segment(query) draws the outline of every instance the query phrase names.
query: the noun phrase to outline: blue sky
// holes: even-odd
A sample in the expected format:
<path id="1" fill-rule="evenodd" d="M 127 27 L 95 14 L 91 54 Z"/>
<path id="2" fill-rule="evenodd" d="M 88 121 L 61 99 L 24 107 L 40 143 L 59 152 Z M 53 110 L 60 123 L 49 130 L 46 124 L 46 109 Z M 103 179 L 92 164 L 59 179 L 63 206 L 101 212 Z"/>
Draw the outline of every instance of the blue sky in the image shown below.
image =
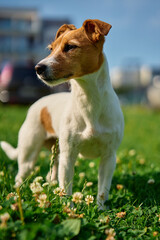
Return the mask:
<path id="1" fill-rule="evenodd" d="M 74 0 L 29 0 L 25 1 L 19 0 L 0 0 L 0 7 L 10 6 L 11 7 L 32 7 L 36 8 L 40 11 L 40 15 L 44 17 L 51 17 L 55 18 L 68 17 L 76 27 L 80 27 L 85 19 L 92 18 L 92 19 L 96 18 L 107 22 L 112 25 L 112 29 L 106 39 L 104 50 L 107 56 L 110 67 L 121 66 L 135 60 L 143 64 L 151 66 L 160 66 L 160 0 L 88 0 L 82 0 L 78 1 Z"/>

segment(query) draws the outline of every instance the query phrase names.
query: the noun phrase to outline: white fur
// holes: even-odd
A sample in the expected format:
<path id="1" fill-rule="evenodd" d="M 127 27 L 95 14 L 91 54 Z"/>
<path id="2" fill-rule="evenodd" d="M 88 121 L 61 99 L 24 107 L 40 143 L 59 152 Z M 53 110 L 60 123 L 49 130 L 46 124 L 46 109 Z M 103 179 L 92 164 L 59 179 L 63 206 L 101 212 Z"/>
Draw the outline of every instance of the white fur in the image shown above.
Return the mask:
<path id="1" fill-rule="evenodd" d="M 39 62 L 39 64 L 43 64 L 41 65 L 45 64 L 47 66 L 47 70 L 45 71 L 47 71 L 47 75 L 50 76 L 52 75 L 51 66 L 53 64 L 57 64 L 58 63 L 55 58 L 54 56 L 50 56 L 50 57 L 44 59 Z M 38 76 L 41 80 L 41 76 L 39 75 Z"/>
<path id="2" fill-rule="evenodd" d="M 13 147 L 8 143 L 4 141 L 1 141 L 0 144 L 1 148 L 5 151 L 8 157 L 12 160 L 16 160 L 18 156 L 18 149 Z"/>
<path id="3" fill-rule="evenodd" d="M 72 79 L 71 84 L 72 89 L 71 93 L 71 97 L 66 107 L 60 123 L 59 141 L 60 145 L 59 170 L 58 174 L 60 187 L 65 188 L 70 195 L 72 192 L 72 182 L 74 170 L 74 165 L 76 158 L 79 153 L 86 158 L 94 158 L 101 157 L 99 169 L 98 190 L 98 194 L 97 198 L 100 208 L 104 209 L 104 203 L 108 198 L 109 189 L 110 189 L 113 172 L 116 164 L 116 151 L 122 139 L 124 125 L 123 116 L 118 99 L 111 85 L 109 75 L 107 60 L 105 59 L 104 63 L 97 72 L 84 76 L 81 78 L 76 80 Z"/>
<path id="4" fill-rule="evenodd" d="M 71 93 L 61 93 L 48 96 L 41 99 L 31 106 L 26 119 L 21 128 L 19 133 L 18 144 L 18 165 L 19 169 L 16 178 L 16 185 L 21 184 L 23 180 L 32 169 L 33 167 L 39 152 L 46 139 L 51 137 L 58 137 L 60 150 L 59 159 L 59 168 L 58 173 L 59 183 L 60 187 L 65 189 L 68 194 L 72 194 L 72 182 L 74 171 L 74 164 L 79 153 L 86 158 L 94 158 L 101 157 L 100 162 L 98 180 L 98 193 L 97 200 L 100 209 L 104 209 L 104 203 L 108 198 L 108 194 L 110 189 L 112 177 L 116 164 L 116 151 L 122 139 L 123 135 L 124 121 L 118 99 L 112 87 L 110 82 L 108 66 L 106 58 L 98 71 L 75 80 L 71 79 Z M 53 128 L 55 132 L 54 136 L 52 136 L 46 132 L 41 123 L 40 118 L 40 113 L 43 107 L 46 107 L 51 115 Z M 4 150 L 7 153 L 9 149 L 6 149 L 4 142 L 1 145 Z M 53 180 L 57 175 L 55 172 L 52 176 L 47 175 Z M 57 171 L 57 166 L 55 166 L 53 171 Z"/>
<path id="5" fill-rule="evenodd" d="M 49 66 L 51 66 L 53 64 L 57 64 L 58 63 L 55 58 L 54 56 L 51 56 L 49 57 L 44 60 L 44 59 L 39 62 L 39 64 L 45 64 Z"/>

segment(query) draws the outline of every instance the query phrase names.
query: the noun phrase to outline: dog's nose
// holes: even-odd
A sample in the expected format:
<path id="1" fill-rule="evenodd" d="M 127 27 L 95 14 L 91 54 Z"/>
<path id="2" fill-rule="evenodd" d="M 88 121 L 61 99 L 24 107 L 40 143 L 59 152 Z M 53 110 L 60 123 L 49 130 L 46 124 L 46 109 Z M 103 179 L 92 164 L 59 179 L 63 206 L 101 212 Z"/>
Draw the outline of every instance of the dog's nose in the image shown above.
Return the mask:
<path id="1" fill-rule="evenodd" d="M 46 70 L 47 66 L 43 64 L 37 64 L 35 67 L 35 69 L 38 75 L 39 74 L 40 75 L 41 74 Z"/>

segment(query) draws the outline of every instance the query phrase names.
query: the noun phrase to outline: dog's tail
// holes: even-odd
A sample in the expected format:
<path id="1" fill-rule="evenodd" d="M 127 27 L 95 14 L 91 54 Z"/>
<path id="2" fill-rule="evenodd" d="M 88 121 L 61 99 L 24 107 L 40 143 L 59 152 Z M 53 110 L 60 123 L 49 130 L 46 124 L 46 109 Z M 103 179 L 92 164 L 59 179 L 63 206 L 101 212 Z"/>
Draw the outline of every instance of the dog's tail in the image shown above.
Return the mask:
<path id="1" fill-rule="evenodd" d="M 17 160 L 18 156 L 18 148 L 15 148 L 8 143 L 4 141 L 1 141 L 0 144 L 1 147 L 8 157 L 12 160 Z"/>

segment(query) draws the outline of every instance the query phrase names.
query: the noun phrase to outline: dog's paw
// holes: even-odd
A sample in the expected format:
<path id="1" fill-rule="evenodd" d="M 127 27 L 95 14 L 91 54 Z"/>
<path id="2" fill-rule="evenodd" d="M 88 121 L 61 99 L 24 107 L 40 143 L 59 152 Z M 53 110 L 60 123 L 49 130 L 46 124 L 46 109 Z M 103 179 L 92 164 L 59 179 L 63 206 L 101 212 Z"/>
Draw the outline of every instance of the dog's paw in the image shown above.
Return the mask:
<path id="1" fill-rule="evenodd" d="M 52 173 L 52 175 L 50 171 L 49 171 L 46 177 L 46 181 L 49 183 L 57 182 L 57 177 L 55 176 L 56 175 Z"/>
<path id="2" fill-rule="evenodd" d="M 98 210 L 103 210 L 101 211 L 109 210 L 109 206 L 107 205 L 108 199 L 108 197 L 106 197 L 105 198 L 104 193 L 100 194 L 99 193 L 97 200 Z"/>
<path id="3" fill-rule="evenodd" d="M 17 188 L 21 186 L 23 182 L 23 179 L 21 177 L 17 176 L 16 176 L 14 188 Z"/>
<path id="4" fill-rule="evenodd" d="M 50 171 L 49 171 L 46 177 L 46 181 L 49 182 L 51 182 L 51 175 Z"/>
<path id="5" fill-rule="evenodd" d="M 109 210 L 109 206 L 103 205 L 99 205 L 98 203 L 98 210 L 100 211 L 104 211 Z"/>

